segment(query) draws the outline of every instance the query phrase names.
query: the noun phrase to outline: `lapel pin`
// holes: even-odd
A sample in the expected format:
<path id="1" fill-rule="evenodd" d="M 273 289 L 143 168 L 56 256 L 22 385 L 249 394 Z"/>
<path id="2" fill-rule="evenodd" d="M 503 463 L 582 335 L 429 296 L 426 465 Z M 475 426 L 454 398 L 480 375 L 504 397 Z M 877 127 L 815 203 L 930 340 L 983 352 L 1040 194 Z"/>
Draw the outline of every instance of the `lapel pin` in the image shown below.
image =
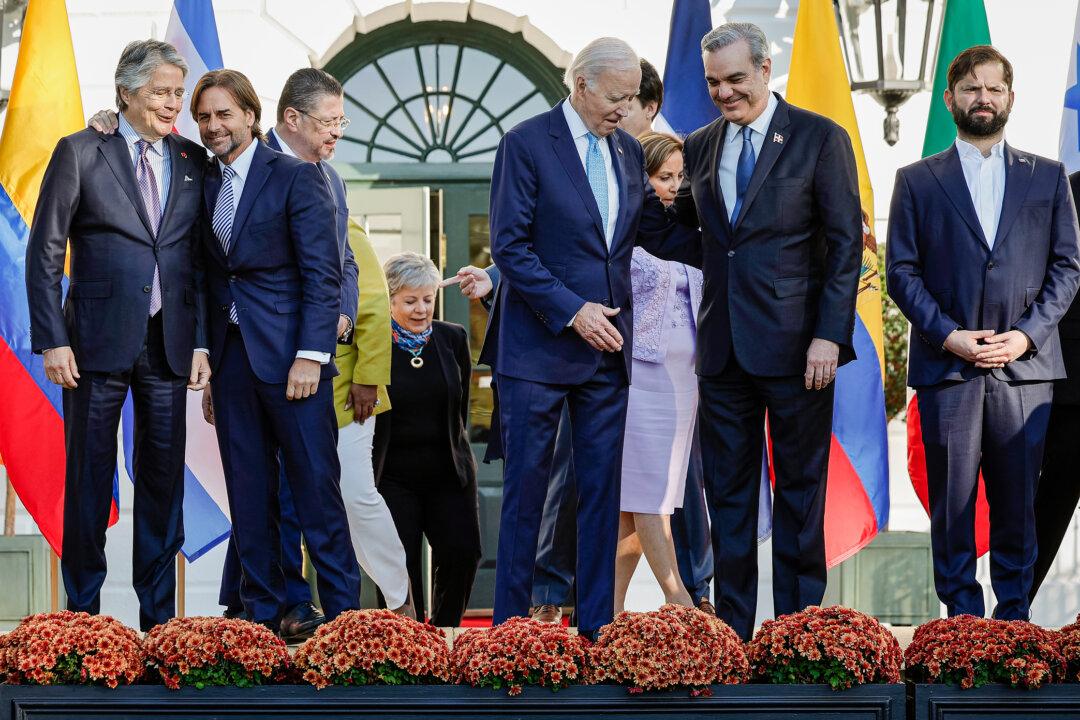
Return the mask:
<path id="1" fill-rule="evenodd" d="M 186 152 L 182 151 L 180 153 L 181 158 L 186 159 L 188 157 Z"/>
<path id="2" fill-rule="evenodd" d="M 1020 157 L 1019 160 L 1020 163 L 1027 164 L 1028 161 L 1026 157 Z"/>
<path id="3" fill-rule="evenodd" d="M 193 180 L 190 176 L 186 175 L 184 177 L 184 182 L 192 182 Z"/>
<path id="4" fill-rule="evenodd" d="M 783 136 L 779 133 L 774 133 L 773 138 L 773 142 L 776 143 L 781 144 L 785 141 L 784 140 Z"/>

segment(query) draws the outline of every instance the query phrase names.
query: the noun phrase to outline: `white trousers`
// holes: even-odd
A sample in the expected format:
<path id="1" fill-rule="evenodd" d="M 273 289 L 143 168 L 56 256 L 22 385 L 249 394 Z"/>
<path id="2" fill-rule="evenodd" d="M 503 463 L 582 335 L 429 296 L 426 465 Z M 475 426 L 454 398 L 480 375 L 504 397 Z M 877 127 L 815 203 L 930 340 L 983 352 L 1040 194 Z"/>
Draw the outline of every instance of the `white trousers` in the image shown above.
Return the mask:
<path id="1" fill-rule="evenodd" d="M 372 416 L 363 424 L 353 422 L 340 429 L 337 447 L 341 468 L 340 488 L 348 519 L 354 552 L 362 569 L 379 587 L 389 608 L 398 608 L 406 602 L 409 584 L 405 553 L 389 509 L 375 486 L 372 452 L 375 420 Z"/>

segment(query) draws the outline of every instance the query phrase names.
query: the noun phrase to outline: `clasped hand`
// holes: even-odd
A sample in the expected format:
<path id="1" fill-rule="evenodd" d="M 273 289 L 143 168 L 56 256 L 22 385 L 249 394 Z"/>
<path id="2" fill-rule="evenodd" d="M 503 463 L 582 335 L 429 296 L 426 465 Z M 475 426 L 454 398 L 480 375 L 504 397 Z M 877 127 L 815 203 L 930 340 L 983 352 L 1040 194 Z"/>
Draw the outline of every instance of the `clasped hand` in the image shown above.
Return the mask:
<path id="1" fill-rule="evenodd" d="M 1020 357 L 1031 349 L 1030 339 L 1022 331 L 1012 330 L 1002 333 L 996 333 L 992 330 L 958 330 L 953 331 L 947 338 L 944 345 L 945 349 L 979 368 L 1001 368 Z"/>
<path id="2" fill-rule="evenodd" d="M 574 317 L 572 324 L 573 329 L 594 349 L 607 352 L 616 352 L 621 351 L 623 343 L 621 335 L 615 327 L 608 319 L 619 314 L 621 308 L 610 308 L 594 302 L 586 302 Z"/>

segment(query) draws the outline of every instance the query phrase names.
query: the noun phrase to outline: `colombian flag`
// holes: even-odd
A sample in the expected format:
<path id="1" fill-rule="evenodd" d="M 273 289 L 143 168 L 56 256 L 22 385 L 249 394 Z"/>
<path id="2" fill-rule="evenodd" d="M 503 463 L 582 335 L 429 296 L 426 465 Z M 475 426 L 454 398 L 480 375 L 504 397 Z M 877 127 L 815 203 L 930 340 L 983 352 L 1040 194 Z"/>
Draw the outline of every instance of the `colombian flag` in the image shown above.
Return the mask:
<path id="1" fill-rule="evenodd" d="M 826 556 L 830 567 L 857 553 L 889 522 L 889 477 L 883 376 L 884 366 L 881 289 L 875 238 L 872 233 L 873 197 L 840 44 L 839 33 L 831 0 L 802 0 L 799 4 L 786 98 L 790 103 L 828 117 L 843 127 L 850 136 L 858 169 L 863 220 L 863 256 L 853 343 L 858 359 L 840 368 L 836 380 L 832 443 L 829 468 L 825 518 Z"/>
<path id="2" fill-rule="evenodd" d="M 84 127 L 81 98 L 64 0 L 31 0 L 28 6 L 8 110 L 0 144 L 0 387 L 4 387 L 4 398 L 0 405 L 0 448 L 13 488 L 54 550 L 59 554 L 62 544 L 65 456 L 61 390 L 45 378 L 42 360 L 31 353 L 29 313 L 24 278 L 27 239 L 42 177 L 58 139 Z M 115 490 L 111 522 L 116 522 Z"/>

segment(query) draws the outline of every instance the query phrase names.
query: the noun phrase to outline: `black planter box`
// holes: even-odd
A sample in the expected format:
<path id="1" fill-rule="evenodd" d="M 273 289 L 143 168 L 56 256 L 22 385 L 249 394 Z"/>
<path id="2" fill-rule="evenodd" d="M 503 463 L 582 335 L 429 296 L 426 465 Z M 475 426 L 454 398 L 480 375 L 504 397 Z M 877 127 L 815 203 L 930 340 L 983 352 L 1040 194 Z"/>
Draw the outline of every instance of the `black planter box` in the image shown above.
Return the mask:
<path id="1" fill-rule="evenodd" d="M 900 720 L 906 716 L 904 685 L 871 685 L 838 692 L 823 686 L 780 686 L 766 685 L 714 686 L 712 697 L 690 697 L 687 691 L 632 694 L 620 686 L 575 686 L 554 693 L 545 688 L 527 688 L 520 696 L 510 697 L 503 691 L 446 685 L 393 687 L 329 688 L 319 691 L 309 686 L 272 686 L 246 689 L 221 688 L 169 690 L 159 686 L 139 686 L 115 688 L 0 686 L 0 720 L 57 720 L 73 718 L 188 720 L 192 718 L 225 718 L 232 720 L 270 717 L 289 720 L 373 718 L 403 720 L 410 718 L 468 718 L 556 720 L 646 717 L 650 720 L 690 720 L 697 718 L 780 720 Z"/>
<path id="2" fill-rule="evenodd" d="M 1016 689 L 1001 685 L 994 685 L 965 690 L 950 685 L 920 684 L 914 686 L 914 720 L 1005 720 L 1009 718 L 1036 718 L 1040 720 L 1075 720 L 1080 717 L 1080 684 L 1070 684 L 1047 685 L 1037 690 Z"/>

